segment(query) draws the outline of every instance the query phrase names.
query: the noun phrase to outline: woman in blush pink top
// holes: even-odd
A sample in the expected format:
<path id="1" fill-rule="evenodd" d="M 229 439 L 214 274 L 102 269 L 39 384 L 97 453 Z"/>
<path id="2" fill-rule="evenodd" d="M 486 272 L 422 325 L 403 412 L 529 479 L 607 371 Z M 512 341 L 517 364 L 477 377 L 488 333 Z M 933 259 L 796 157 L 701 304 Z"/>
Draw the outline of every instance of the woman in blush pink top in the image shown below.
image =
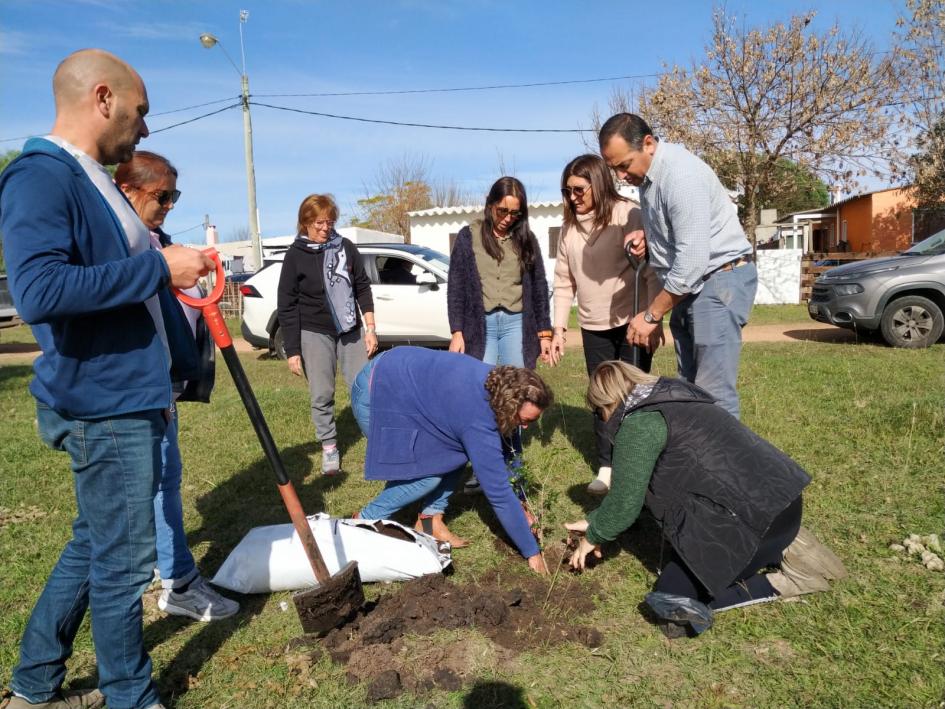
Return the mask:
<path id="1" fill-rule="evenodd" d="M 628 323 L 634 314 L 634 271 L 624 254 L 624 243 L 642 230 L 639 205 L 617 192 L 610 170 L 598 155 L 586 154 L 573 159 L 563 170 L 561 184 L 564 206 L 564 229 L 559 244 L 554 280 L 554 322 L 550 361 L 554 367 L 564 355 L 567 326 L 572 302 L 577 297 L 578 317 L 588 375 L 603 361 L 616 360 L 631 362 L 631 347 L 626 337 Z M 598 476 L 587 488 L 592 494 L 606 494 L 610 485 L 613 432 L 595 412 L 594 423 L 598 457 Z M 655 281 L 655 275 L 647 266 L 641 276 L 640 303 L 648 303 L 647 290 Z M 649 350 L 641 353 L 640 368 L 648 372 L 658 339 L 654 338 Z"/>

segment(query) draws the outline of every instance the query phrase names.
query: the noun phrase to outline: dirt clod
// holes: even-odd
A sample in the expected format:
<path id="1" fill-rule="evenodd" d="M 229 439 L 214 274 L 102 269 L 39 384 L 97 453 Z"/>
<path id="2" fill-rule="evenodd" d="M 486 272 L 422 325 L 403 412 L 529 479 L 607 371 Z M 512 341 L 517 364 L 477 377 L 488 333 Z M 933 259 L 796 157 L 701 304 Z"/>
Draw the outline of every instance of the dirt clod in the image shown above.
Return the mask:
<path id="1" fill-rule="evenodd" d="M 400 694 L 403 689 L 399 673 L 395 670 L 386 670 L 379 673 L 371 682 L 368 688 L 367 696 L 369 701 L 376 702 L 381 700 L 394 698 Z"/>

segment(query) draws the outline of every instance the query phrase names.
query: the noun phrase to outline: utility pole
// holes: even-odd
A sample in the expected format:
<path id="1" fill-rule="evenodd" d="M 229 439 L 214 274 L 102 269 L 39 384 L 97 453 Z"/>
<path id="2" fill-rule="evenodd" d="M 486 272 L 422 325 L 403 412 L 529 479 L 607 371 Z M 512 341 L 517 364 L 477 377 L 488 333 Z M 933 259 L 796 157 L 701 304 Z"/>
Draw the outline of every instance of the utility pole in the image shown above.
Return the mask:
<path id="1" fill-rule="evenodd" d="M 251 244 L 251 268 L 255 271 L 261 270 L 263 263 L 263 256 L 259 225 L 253 151 L 252 128 L 249 98 L 249 81 L 246 69 L 243 33 L 243 25 L 247 22 L 249 14 L 248 10 L 240 10 L 240 41 L 242 70 L 238 67 L 215 36 L 208 33 L 200 34 L 200 42 L 206 48 L 219 47 L 241 77 L 241 98 L 244 128 L 244 147 L 247 178 L 248 216 L 248 227 Z"/>

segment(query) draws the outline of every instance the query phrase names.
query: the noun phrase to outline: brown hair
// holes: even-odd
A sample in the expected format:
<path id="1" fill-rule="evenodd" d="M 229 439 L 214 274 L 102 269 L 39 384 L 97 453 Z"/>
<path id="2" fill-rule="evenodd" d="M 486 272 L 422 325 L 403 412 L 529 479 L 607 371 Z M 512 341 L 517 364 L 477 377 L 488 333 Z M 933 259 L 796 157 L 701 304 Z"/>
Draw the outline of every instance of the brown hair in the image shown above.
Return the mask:
<path id="1" fill-rule="evenodd" d="M 522 405 L 528 401 L 544 411 L 554 402 L 554 396 L 547 384 L 533 370 L 508 366 L 498 366 L 493 369 L 486 378 L 485 387 L 489 394 L 490 405 L 495 413 L 500 433 L 504 436 L 510 435 L 519 424 L 518 412 Z"/>
<path id="2" fill-rule="evenodd" d="M 529 229 L 527 198 L 524 185 L 517 178 L 505 176 L 498 179 L 492 186 L 486 198 L 484 213 L 480 236 L 483 247 L 494 260 L 501 261 L 503 253 L 493 234 L 495 221 L 492 208 L 508 196 L 514 197 L 520 201 L 520 217 L 510 228 L 508 233 L 514 250 L 518 255 L 521 269 L 526 271 L 534 266 L 538 248 L 536 239 Z"/>
<path id="3" fill-rule="evenodd" d="M 306 225 L 314 221 L 318 218 L 326 218 L 332 221 L 337 221 L 339 214 L 339 210 L 333 196 L 329 194 L 309 194 L 302 202 L 298 211 L 297 234 L 301 235 L 306 232 Z"/>
<path id="4" fill-rule="evenodd" d="M 177 178 L 178 172 L 168 159 L 158 154 L 147 151 L 135 151 L 131 159 L 118 165 L 114 175 L 114 181 L 119 187 L 124 184 L 140 189 L 145 185 L 156 182 L 170 175 Z"/>
<path id="5" fill-rule="evenodd" d="M 564 169 L 561 178 L 561 187 L 563 191 L 567 186 L 567 181 L 572 175 L 587 180 L 590 184 L 595 216 L 592 228 L 596 231 L 609 225 L 616 204 L 627 199 L 618 193 L 611 172 L 602 158 L 593 154 L 584 154 L 569 162 Z M 563 195 L 564 213 L 564 225 L 568 229 L 578 223 L 574 205 L 568 195 Z"/>
<path id="6" fill-rule="evenodd" d="M 637 384 L 649 384 L 654 383 L 658 380 L 657 376 L 646 373 L 634 366 L 618 360 L 603 362 L 597 366 L 591 375 L 586 397 L 587 404 L 594 410 L 598 410 L 605 421 L 610 418 L 616 408 L 622 404 Z"/>

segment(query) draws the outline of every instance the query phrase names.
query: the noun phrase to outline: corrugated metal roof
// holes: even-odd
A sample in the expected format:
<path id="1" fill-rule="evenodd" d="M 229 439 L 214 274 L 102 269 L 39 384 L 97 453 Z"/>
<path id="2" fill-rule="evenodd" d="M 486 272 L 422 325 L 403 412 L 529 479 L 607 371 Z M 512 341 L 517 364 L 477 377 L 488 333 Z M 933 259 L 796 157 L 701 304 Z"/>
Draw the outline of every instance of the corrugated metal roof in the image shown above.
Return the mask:
<path id="1" fill-rule="evenodd" d="M 477 213 L 483 211 L 484 205 L 480 204 L 478 205 L 450 206 L 451 207 L 438 207 L 422 210 L 412 211 L 407 214 L 412 217 L 457 215 L 462 214 Z M 560 201 L 546 201 L 528 204 L 529 209 L 539 208 L 560 207 L 564 204 Z"/>

